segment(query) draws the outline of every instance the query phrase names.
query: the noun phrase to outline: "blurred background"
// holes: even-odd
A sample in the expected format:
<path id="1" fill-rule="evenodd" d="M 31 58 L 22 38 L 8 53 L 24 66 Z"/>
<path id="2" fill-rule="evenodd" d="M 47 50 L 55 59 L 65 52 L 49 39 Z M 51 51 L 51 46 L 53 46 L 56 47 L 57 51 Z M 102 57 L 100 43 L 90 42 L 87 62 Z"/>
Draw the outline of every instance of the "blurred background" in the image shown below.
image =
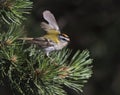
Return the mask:
<path id="1" fill-rule="evenodd" d="M 71 40 L 71 42 L 68 47 L 69 48 L 74 50 L 75 51 L 79 49 L 81 50 L 85 49 L 89 50 L 91 54 L 91 58 L 95 59 L 94 60 L 93 65 L 93 75 L 85 85 L 84 90 L 84 94 L 87 95 L 120 95 L 120 50 L 119 52 L 120 46 L 120 0 L 30 0 L 34 2 L 34 4 L 31 16 L 28 19 L 26 23 L 29 34 L 27 35 L 32 36 L 30 35 L 37 37 L 37 36 L 42 34 L 41 31 L 43 31 L 40 27 L 40 22 L 43 21 L 42 14 L 43 10 L 49 10 L 55 15 L 56 19 L 57 20 L 61 30 L 62 31 L 70 36 Z"/>

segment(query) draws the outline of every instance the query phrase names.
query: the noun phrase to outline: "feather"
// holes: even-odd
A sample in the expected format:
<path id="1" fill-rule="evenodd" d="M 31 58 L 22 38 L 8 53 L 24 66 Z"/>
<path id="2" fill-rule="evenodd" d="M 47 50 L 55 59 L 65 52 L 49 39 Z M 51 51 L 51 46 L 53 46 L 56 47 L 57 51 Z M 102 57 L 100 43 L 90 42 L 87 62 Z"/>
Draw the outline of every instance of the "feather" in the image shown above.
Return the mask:
<path id="1" fill-rule="evenodd" d="M 49 30 L 53 29 L 51 28 L 53 27 L 49 26 L 50 25 L 44 22 L 42 22 L 40 26 L 41 26 L 41 29 L 42 27 L 45 31 L 49 32 Z"/>
<path id="2" fill-rule="evenodd" d="M 33 40 L 35 38 L 18 38 L 18 40 L 22 40 L 29 41 Z"/>
<path id="3" fill-rule="evenodd" d="M 49 24 L 49 28 L 57 30 L 59 33 L 59 28 L 54 16 L 50 11 L 47 10 L 43 12 L 43 16 L 45 20 L 49 23 L 48 25 L 46 24 L 43 25 L 47 27 Z"/>
<path id="4" fill-rule="evenodd" d="M 18 40 L 24 40 L 28 42 L 29 43 L 35 44 L 39 46 L 39 47 L 46 48 L 54 45 L 54 42 L 50 40 L 43 37 L 40 37 L 36 38 L 18 38 Z"/>
<path id="5" fill-rule="evenodd" d="M 37 37 L 39 38 L 35 38 L 30 42 L 37 45 L 40 47 L 45 48 L 52 46 L 54 46 L 54 43 L 50 40 L 43 37 Z"/>

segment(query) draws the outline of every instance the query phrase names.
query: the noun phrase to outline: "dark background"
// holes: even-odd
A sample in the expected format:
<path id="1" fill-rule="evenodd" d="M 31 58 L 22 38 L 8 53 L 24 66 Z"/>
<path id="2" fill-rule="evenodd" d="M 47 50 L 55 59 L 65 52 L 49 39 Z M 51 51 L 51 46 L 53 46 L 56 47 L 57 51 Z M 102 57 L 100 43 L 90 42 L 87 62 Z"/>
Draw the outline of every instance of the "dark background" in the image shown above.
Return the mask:
<path id="1" fill-rule="evenodd" d="M 47 9 L 51 11 L 55 16 L 57 20 L 62 31 L 70 36 L 71 40 L 71 42 L 68 47 L 74 50 L 75 51 L 79 49 L 81 50 L 85 49 L 89 50 L 91 54 L 91 58 L 95 59 L 94 60 L 93 65 L 93 75 L 85 85 L 84 90 L 85 95 L 120 95 L 120 50 L 119 52 L 120 44 L 120 15 L 120 0 L 30 0 L 34 2 L 34 4 L 31 16 L 27 21 L 27 26 L 28 30 L 32 36 L 37 36 L 41 34 L 40 23 L 43 19 L 42 16 L 42 12 Z"/>

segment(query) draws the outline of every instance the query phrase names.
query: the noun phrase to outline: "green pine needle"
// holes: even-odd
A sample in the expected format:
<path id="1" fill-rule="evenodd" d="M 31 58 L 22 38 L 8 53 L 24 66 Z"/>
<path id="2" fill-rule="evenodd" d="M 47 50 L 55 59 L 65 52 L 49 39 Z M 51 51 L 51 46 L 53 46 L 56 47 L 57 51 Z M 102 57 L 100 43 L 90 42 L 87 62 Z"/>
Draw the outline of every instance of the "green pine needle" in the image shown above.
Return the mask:
<path id="1" fill-rule="evenodd" d="M 21 24 L 22 20 L 23 20 L 27 19 L 22 15 L 27 14 L 29 14 L 32 7 L 32 2 L 28 0 L 5 0 L 7 1 L 3 2 L 4 3 L 0 5 L 0 16 L 3 20 L 4 21 L 8 24 L 14 23 L 19 24 Z"/>

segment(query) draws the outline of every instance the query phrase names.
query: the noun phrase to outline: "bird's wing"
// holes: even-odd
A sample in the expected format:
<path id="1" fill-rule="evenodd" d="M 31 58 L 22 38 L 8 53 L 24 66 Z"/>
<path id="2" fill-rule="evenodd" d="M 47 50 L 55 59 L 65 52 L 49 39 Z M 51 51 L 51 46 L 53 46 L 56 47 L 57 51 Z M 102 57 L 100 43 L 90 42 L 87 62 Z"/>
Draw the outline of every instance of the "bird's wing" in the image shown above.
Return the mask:
<path id="1" fill-rule="evenodd" d="M 40 26 L 41 26 L 41 29 L 42 27 L 45 31 L 49 32 L 52 28 L 53 29 L 50 25 L 45 22 L 42 22 Z"/>
<path id="2" fill-rule="evenodd" d="M 32 41 L 31 39 L 31 43 L 35 44 L 43 48 L 50 47 L 50 46 L 54 46 L 54 43 L 51 41 L 43 37 L 38 37 L 40 38 L 34 38 Z"/>
<path id="3" fill-rule="evenodd" d="M 52 46 L 54 46 L 54 42 L 44 37 L 39 37 L 37 38 L 18 38 L 18 40 L 24 40 L 28 42 L 29 43 L 38 45 L 40 47 L 44 48 Z"/>
<path id="4" fill-rule="evenodd" d="M 53 29 L 58 30 L 56 31 L 60 32 L 59 28 L 54 16 L 50 11 L 47 10 L 43 12 L 43 16 L 44 18 L 48 23 L 48 24 L 44 22 L 41 23 L 41 27 L 46 30 Z"/>

